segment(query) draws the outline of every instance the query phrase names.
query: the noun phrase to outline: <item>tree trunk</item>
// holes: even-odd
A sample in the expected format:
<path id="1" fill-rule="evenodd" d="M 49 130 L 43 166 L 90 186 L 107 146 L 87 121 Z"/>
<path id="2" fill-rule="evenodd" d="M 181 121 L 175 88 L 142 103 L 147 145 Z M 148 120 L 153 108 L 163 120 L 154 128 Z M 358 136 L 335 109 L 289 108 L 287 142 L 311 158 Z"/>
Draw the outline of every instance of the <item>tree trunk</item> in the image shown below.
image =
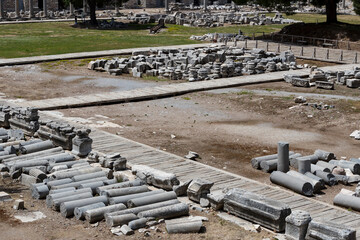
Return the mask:
<path id="1" fill-rule="evenodd" d="M 96 24 L 97 26 L 96 13 L 96 0 L 88 0 L 88 2 L 90 10 L 90 24 L 95 26 Z"/>
<path id="2" fill-rule="evenodd" d="M 329 23 L 336 23 L 337 21 L 337 5 L 336 0 L 327 0 L 326 7 L 326 12 L 327 18 L 326 22 Z"/>

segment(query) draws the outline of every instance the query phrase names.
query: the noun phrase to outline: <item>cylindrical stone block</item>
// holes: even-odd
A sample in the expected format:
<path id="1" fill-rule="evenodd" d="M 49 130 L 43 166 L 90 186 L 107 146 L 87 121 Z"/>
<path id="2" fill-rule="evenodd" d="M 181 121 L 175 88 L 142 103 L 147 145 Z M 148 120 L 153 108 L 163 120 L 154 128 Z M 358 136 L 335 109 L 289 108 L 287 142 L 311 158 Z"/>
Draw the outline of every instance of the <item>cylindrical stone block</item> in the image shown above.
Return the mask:
<path id="1" fill-rule="evenodd" d="M 95 182 L 85 183 L 80 185 L 78 188 L 80 189 L 83 188 L 91 188 L 94 195 L 96 194 L 96 188 L 102 186 L 104 186 L 104 183 L 101 181 L 97 181 Z"/>
<path id="2" fill-rule="evenodd" d="M 27 154 L 41 151 L 53 148 L 55 147 L 51 140 L 46 140 L 48 141 L 45 141 L 37 143 L 24 146 L 20 148 L 20 150 L 22 153 L 23 154 Z M 31 1 L 33 0 L 29 0 Z"/>
<path id="3" fill-rule="evenodd" d="M 66 202 L 77 200 L 86 199 L 92 197 L 92 193 L 90 192 L 84 192 L 82 193 L 81 193 L 69 196 L 66 197 L 53 199 L 52 204 L 52 208 L 57 211 L 60 211 L 60 207 L 61 203 Z"/>
<path id="4" fill-rule="evenodd" d="M 318 166 L 326 168 L 330 170 L 331 173 L 333 170 L 336 166 L 336 165 L 328 163 L 328 162 L 323 161 L 319 161 L 315 164 Z"/>
<path id="5" fill-rule="evenodd" d="M 49 193 L 49 189 L 47 185 L 43 185 L 41 186 L 35 187 L 31 189 L 32 197 L 36 199 L 42 199 L 46 198 L 46 197 Z"/>
<path id="6" fill-rule="evenodd" d="M 138 219 L 138 218 L 135 214 L 131 213 L 122 215 L 114 216 L 109 216 L 106 220 L 106 224 L 110 227 L 120 226 L 126 224 L 127 224 L 131 221 Z"/>
<path id="7" fill-rule="evenodd" d="M 315 173 L 314 174 L 319 177 L 323 179 L 327 185 L 332 186 L 336 184 L 337 182 L 334 175 L 330 173 L 321 171 L 315 171 Z"/>
<path id="8" fill-rule="evenodd" d="M 74 210 L 74 214 L 76 219 L 79 220 L 84 220 L 85 218 L 85 212 L 88 210 L 96 209 L 100 208 L 105 207 L 105 204 L 103 202 L 99 202 L 97 203 L 96 203 L 80 207 L 76 207 Z"/>
<path id="9" fill-rule="evenodd" d="M 56 172 L 52 174 L 51 173 L 50 179 L 58 179 L 71 178 L 77 175 L 85 174 L 102 171 L 103 170 L 99 167 L 91 167 L 83 169 L 82 169 L 66 172 Z"/>
<path id="10" fill-rule="evenodd" d="M 52 194 L 65 192 L 77 190 L 73 187 L 70 187 L 66 188 L 58 189 L 50 190 L 49 195 Z"/>
<path id="11" fill-rule="evenodd" d="M 310 183 L 313 187 L 313 190 L 315 193 L 321 191 L 322 188 L 323 190 L 323 186 L 320 181 L 316 180 L 305 175 L 301 173 L 294 171 L 291 170 L 287 172 L 287 174 L 294 177 L 299 178 L 305 181 Z"/>
<path id="12" fill-rule="evenodd" d="M 102 202 L 106 205 L 108 204 L 108 200 L 106 196 L 97 196 L 99 197 L 94 197 L 83 199 L 71 201 L 69 201 L 61 203 L 60 207 L 60 211 L 63 217 L 71 217 L 73 216 L 75 207 L 80 207 L 88 205 L 95 203 Z"/>
<path id="13" fill-rule="evenodd" d="M 304 174 L 307 172 L 311 172 L 311 162 L 308 160 L 298 160 L 298 172 Z"/>
<path id="14" fill-rule="evenodd" d="M 144 185 L 140 186 L 128 187 L 127 188 L 113 189 L 103 191 L 101 195 L 104 195 L 108 197 L 114 197 L 128 195 L 132 194 L 141 193 L 149 191 L 148 187 Z"/>
<path id="15" fill-rule="evenodd" d="M 306 196 L 312 196 L 313 194 L 313 189 L 312 185 L 308 182 L 298 178 L 291 176 L 279 171 L 275 171 L 271 173 L 270 178 L 271 182 L 282 186 L 290 189 L 298 193 L 302 194 Z"/>
<path id="16" fill-rule="evenodd" d="M 68 178 L 66 178 L 59 180 L 55 180 L 47 182 L 47 184 L 49 187 L 50 188 L 54 187 L 55 186 L 66 184 L 73 182 L 72 179 Z"/>
<path id="17" fill-rule="evenodd" d="M 147 218 L 142 218 L 134 220 L 133 220 L 128 223 L 128 226 L 133 230 L 135 230 L 146 227 L 146 224 L 148 220 Z"/>
<path id="18" fill-rule="evenodd" d="M 278 163 L 277 170 L 281 172 L 285 173 L 290 170 L 289 169 L 290 162 L 289 161 L 289 144 L 285 142 L 279 142 L 278 145 Z"/>
<path id="19" fill-rule="evenodd" d="M 263 171 L 268 173 L 273 171 L 277 170 L 277 168 L 278 160 L 276 159 L 274 160 L 262 161 L 260 164 L 260 169 Z"/>
<path id="20" fill-rule="evenodd" d="M 85 180 L 90 179 L 101 177 L 105 177 L 106 175 L 107 174 L 103 171 L 99 171 L 99 172 L 92 173 L 80 175 L 72 177 L 72 179 L 74 182 L 81 181 Z"/>
<path id="21" fill-rule="evenodd" d="M 167 219 L 172 218 L 184 216 L 189 214 L 189 208 L 187 204 L 183 203 L 179 203 L 179 204 L 172 205 L 154 209 L 145 211 L 138 213 L 138 217 L 141 218 L 150 218 L 150 217 Z"/>
<path id="22" fill-rule="evenodd" d="M 329 172 L 330 174 L 330 169 L 317 165 L 313 164 L 311 164 L 311 173 L 313 173 L 318 170 L 319 171 Z"/>
<path id="23" fill-rule="evenodd" d="M 159 202 L 175 199 L 177 199 L 177 196 L 175 192 L 171 191 L 169 192 L 159 193 L 159 194 L 148 196 L 132 199 L 127 202 L 128 207 L 132 207 L 131 208 L 140 206 L 147 205 Z"/>
<path id="24" fill-rule="evenodd" d="M 129 200 L 141 197 L 149 196 L 159 194 L 164 192 L 164 190 L 160 189 L 159 190 L 151 191 L 140 193 L 127 195 L 125 196 L 121 196 L 109 198 L 109 203 L 110 205 L 122 203 L 126 205 Z"/>
<path id="25" fill-rule="evenodd" d="M 121 215 L 131 213 L 137 214 L 140 212 L 149 210 L 166 206 L 174 205 L 175 204 L 179 203 L 181 202 L 177 199 L 172 199 L 174 200 L 170 200 L 156 203 L 148 205 L 132 208 L 127 209 L 119 211 L 108 213 L 105 214 L 104 217 L 110 216 Z"/>
<path id="26" fill-rule="evenodd" d="M 46 198 L 46 203 L 47 207 L 51 208 L 53 205 L 53 201 L 57 199 L 71 196 L 82 193 L 88 193 L 92 194 L 92 192 L 90 188 L 86 189 L 82 189 L 66 191 L 53 193 L 48 195 Z M 58 190 L 62 190 L 64 189 L 60 189 Z"/>
<path id="27" fill-rule="evenodd" d="M 353 196 L 339 193 L 339 194 L 336 195 L 333 201 L 335 205 L 338 205 L 346 208 L 350 208 L 357 211 L 360 211 L 360 198 L 358 197 Z"/>
<path id="28" fill-rule="evenodd" d="M 42 181 L 47 178 L 47 175 L 45 173 L 38 169 L 34 168 L 29 171 L 29 175 L 30 175 Z"/>
<path id="29" fill-rule="evenodd" d="M 71 187 L 79 188 L 82 184 L 86 184 L 94 182 L 106 181 L 107 179 L 107 177 L 99 177 L 101 178 L 90 179 L 77 182 L 73 182 L 66 184 L 55 186 L 54 185 L 53 189 L 57 189 Z"/>
<path id="30" fill-rule="evenodd" d="M 102 220 L 103 219 L 105 214 L 108 213 L 120 211 L 126 209 L 126 206 L 123 204 L 114 204 L 116 205 L 112 205 L 100 208 L 89 210 L 85 211 L 85 216 L 86 220 L 90 222 L 90 223 L 94 223 Z"/>
<path id="31" fill-rule="evenodd" d="M 138 179 L 137 180 L 124 182 L 114 184 L 101 187 L 97 188 L 96 190 L 97 194 L 102 195 L 102 192 L 106 190 L 122 188 L 128 187 L 139 186 L 146 184 L 144 182 Z"/>

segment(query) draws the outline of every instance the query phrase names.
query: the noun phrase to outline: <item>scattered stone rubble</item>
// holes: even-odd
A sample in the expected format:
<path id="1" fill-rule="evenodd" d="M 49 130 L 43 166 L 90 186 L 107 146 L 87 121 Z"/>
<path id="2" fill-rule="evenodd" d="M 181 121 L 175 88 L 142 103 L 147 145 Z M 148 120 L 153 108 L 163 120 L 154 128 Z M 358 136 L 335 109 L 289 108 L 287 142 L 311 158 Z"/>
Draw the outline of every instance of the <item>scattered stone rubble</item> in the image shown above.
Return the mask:
<path id="1" fill-rule="evenodd" d="M 161 78 L 175 80 L 180 80 L 197 81 L 231 77 L 245 75 L 255 74 L 301 68 L 304 66 L 296 65 L 294 54 L 290 51 L 283 52 L 279 55 L 259 49 L 246 50 L 242 48 L 222 46 L 215 45 L 207 48 L 192 49 L 170 49 L 154 50 L 139 52 L 133 52 L 132 56 L 128 58 L 115 58 L 111 60 L 100 59 L 95 61 L 91 61 L 88 65 L 89 70 L 105 71 L 112 75 L 131 74 L 135 77 L 150 76 L 155 76 Z"/>
<path id="2" fill-rule="evenodd" d="M 334 89 L 335 84 L 341 85 L 345 85 L 350 88 L 360 88 L 360 68 L 355 66 L 352 70 L 342 71 L 326 71 L 326 72 L 319 68 L 313 67 L 308 78 L 301 78 L 300 76 L 288 74 L 284 75 L 284 80 L 288 83 L 292 84 L 293 86 L 300 87 L 310 87 L 315 86 L 318 88 L 332 90 Z"/>
<path id="3" fill-rule="evenodd" d="M 224 12 L 212 13 L 190 12 L 175 12 L 175 13 L 165 16 L 165 24 L 174 24 L 187 26 L 202 27 L 217 27 L 222 26 L 225 24 L 235 24 L 239 25 L 243 24 L 256 25 L 286 24 L 301 22 L 291 19 L 284 19 L 281 13 L 276 13 L 274 17 L 268 17 L 264 14 L 254 13 L 255 14 L 232 12 L 228 13 Z"/>

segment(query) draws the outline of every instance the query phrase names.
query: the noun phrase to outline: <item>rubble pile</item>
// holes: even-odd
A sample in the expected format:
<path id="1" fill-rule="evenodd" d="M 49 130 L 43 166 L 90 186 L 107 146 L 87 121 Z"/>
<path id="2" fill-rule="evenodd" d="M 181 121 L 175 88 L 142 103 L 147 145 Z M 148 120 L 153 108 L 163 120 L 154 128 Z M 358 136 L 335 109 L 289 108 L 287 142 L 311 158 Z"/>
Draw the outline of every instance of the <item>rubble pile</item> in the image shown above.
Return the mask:
<path id="1" fill-rule="evenodd" d="M 342 71 L 324 71 L 320 68 L 312 67 L 310 74 L 308 78 L 301 78 L 300 76 L 288 74 L 284 75 L 284 80 L 288 83 L 292 84 L 293 86 L 300 87 L 310 87 L 315 86 L 318 88 L 332 90 L 334 89 L 335 84 L 341 85 L 345 85 L 350 88 L 360 88 L 360 68 L 355 66 L 352 70 Z"/>
<path id="2" fill-rule="evenodd" d="M 39 128 L 39 121 L 38 110 L 34 108 L 29 108 L 13 107 L 1 105 L 0 108 L 0 127 L 8 128 L 19 129 L 23 130 L 27 135 L 33 136 L 35 133 Z"/>
<path id="3" fill-rule="evenodd" d="M 105 71 L 112 75 L 130 74 L 135 77 L 150 76 L 156 76 L 160 78 L 175 80 L 180 80 L 197 81 L 231 77 L 245 75 L 256 74 L 302 68 L 302 66 L 296 64 L 294 54 L 290 51 L 282 52 L 279 56 L 274 53 L 265 51 L 261 49 L 246 50 L 242 48 L 222 46 L 211 46 L 211 47 L 195 49 L 164 49 L 145 52 L 133 52 L 132 56 L 128 58 L 115 58 L 111 60 L 100 59 L 95 61 L 91 61 L 88 65 L 88 70 Z"/>

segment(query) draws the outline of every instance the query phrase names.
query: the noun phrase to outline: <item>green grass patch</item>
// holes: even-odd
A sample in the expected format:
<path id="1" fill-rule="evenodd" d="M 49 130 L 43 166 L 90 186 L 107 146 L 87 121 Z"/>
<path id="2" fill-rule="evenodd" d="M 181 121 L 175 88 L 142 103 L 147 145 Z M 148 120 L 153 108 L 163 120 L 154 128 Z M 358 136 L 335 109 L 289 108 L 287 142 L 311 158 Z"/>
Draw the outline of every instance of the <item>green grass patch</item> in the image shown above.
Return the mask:
<path id="1" fill-rule="evenodd" d="M 236 93 L 238 95 L 244 95 L 253 94 L 253 92 L 252 91 L 248 91 L 244 90 Z"/>
<path id="2" fill-rule="evenodd" d="M 168 27 L 158 34 L 152 35 L 149 34 L 149 28 L 155 24 L 136 25 L 138 24 L 129 24 L 129 29 L 114 30 L 79 29 L 71 27 L 72 23 L 67 22 L 52 22 L 47 23 L 10 24 L 0 26 L 0 58 L 10 58 L 69 53 L 131 48 L 142 47 L 150 47 L 199 43 L 199 41 L 189 40 L 190 35 L 202 35 L 208 33 L 237 33 L 240 29 L 244 34 L 252 36 L 253 34 L 258 35 L 279 31 L 286 25 L 265 25 L 261 26 L 239 25 L 233 25 L 224 27 L 208 28 L 187 27 L 178 25 L 165 25 Z M 287 17 L 297 20 L 301 20 L 307 23 L 325 22 L 327 16 L 320 14 L 295 14 Z M 360 24 L 360 16 L 339 15 L 338 20 L 342 22 L 353 24 Z M 81 66 L 87 64 L 82 61 Z"/>

